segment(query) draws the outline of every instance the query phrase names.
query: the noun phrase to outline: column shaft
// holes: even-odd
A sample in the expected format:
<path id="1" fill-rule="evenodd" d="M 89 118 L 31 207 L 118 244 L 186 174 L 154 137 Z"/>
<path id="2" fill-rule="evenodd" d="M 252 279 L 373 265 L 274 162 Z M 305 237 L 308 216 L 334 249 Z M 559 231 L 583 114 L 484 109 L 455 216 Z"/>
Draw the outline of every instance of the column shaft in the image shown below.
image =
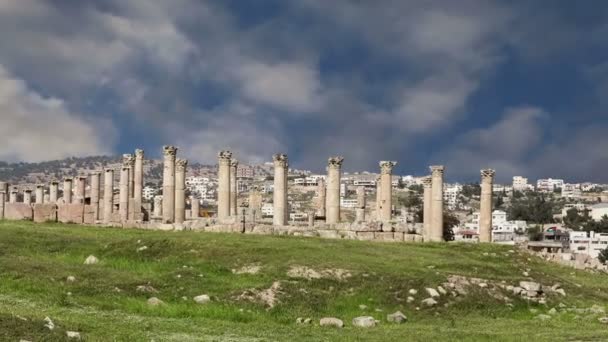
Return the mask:
<path id="1" fill-rule="evenodd" d="M 135 211 L 138 213 L 141 211 L 141 205 L 143 201 L 142 197 L 143 191 L 143 181 L 144 173 L 143 169 L 144 159 L 144 151 L 138 148 L 135 152 L 134 178 L 134 193 L 133 195 L 134 201 L 137 206 Z"/>
<path id="2" fill-rule="evenodd" d="M 44 186 L 42 185 L 38 185 L 36 186 L 35 199 L 35 203 L 38 204 L 43 204 L 44 202 Z"/>
<path id="3" fill-rule="evenodd" d="M 238 161 L 232 158 L 230 166 L 230 216 L 237 216 L 238 200 L 237 172 L 238 166 Z"/>
<path id="4" fill-rule="evenodd" d="M 53 181 L 50 183 L 49 194 L 49 202 L 55 204 L 57 203 L 58 197 L 58 190 L 59 184 L 57 181 Z"/>
<path id="5" fill-rule="evenodd" d="M 443 234 L 443 184 L 444 166 L 431 166 L 432 178 L 432 191 L 431 198 L 432 196 L 431 207 L 431 241 L 444 241 Z"/>
<path id="6" fill-rule="evenodd" d="M 162 205 L 163 199 L 162 201 L 162 196 L 155 196 L 154 199 L 154 207 L 153 212 L 155 217 L 160 218 L 162 217 Z"/>
<path id="7" fill-rule="evenodd" d="M 389 222 L 392 218 L 392 169 L 398 163 L 393 161 L 381 161 L 379 164 L 381 169 L 380 184 L 380 206 L 381 204 L 380 213 L 380 220 L 384 222 Z"/>
<path id="8" fill-rule="evenodd" d="M 64 178 L 63 193 L 63 200 L 64 204 L 71 204 L 72 202 L 72 185 L 73 183 L 72 178 L 66 178 L 65 180 Z"/>
<path id="9" fill-rule="evenodd" d="M 128 215 L 129 193 L 129 186 L 130 182 L 129 178 L 130 174 L 130 169 L 127 167 L 122 167 L 120 175 L 119 192 L 119 214 L 121 222 L 125 222 L 128 221 Z"/>
<path id="10" fill-rule="evenodd" d="M 175 172 L 175 223 L 183 223 L 185 220 L 185 177 L 187 164 L 187 160 L 181 159 L 177 159 L 175 163 L 176 167 Z"/>
<path id="11" fill-rule="evenodd" d="M 106 169 L 104 175 L 104 192 L 103 219 L 104 223 L 111 223 L 112 218 L 114 203 L 113 183 L 114 181 L 114 170 L 110 169 Z"/>
<path id="12" fill-rule="evenodd" d="M 17 190 L 11 190 L 9 196 L 9 203 L 17 203 L 17 198 L 18 194 Z"/>
<path id="13" fill-rule="evenodd" d="M 4 198 L 5 202 L 8 202 L 9 200 L 9 183 L 7 182 L 0 182 L 0 192 L 4 192 L 5 194 Z"/>
<path id="14" fill-rule="evenodd" d="M 423 178 L 423 185 L 424 189 L 423 198 L 423 241 L 427 242 L 431 240 L 431 219 L 432 215 L 431 211 L 432 203 L 432 180 L 430 176 Z"/>
<path id="15" fill-rule="evenodd" d="M 76 178 L 76 190 L 75 195 L 73 199 L 73 203 L 75 203 L 84 204 L 86 187 L 86 177 L 81 176 Z"/>
<path id="16" fill-rule="evenodd" d="M 274 168 L 274 181 L 273 204 L 273 224 L 275 225 L 282 226 L 287 225 L 288 219 L 287 210 L 288 212 L 287 203 L 287 177 L 288 159 L 285 154 L 276 154 L 273 156 Z"/>
<path id="17" fill-rule="evenodd" d="M 173 223 L 175 218 L 174 212 L 175 208 L 175 163 L 177 148 L 173 146 L 164 146 L 163 149 L 164 160 L 163 175 L 163 190 L 162 219 L 164 223 Z"/>
<path id="18" fill-rule="evenodd" d="M 91 175 L 91 185 L 90 200 L 90 204 L 93 208 L 93 220 L 97 222 L 100 218 L 100 180 L 101 174 L 98 172 L 93 172 Z"/>
<path id="19" fill-rule="evenodd" d="M 326 216 L 326 223 L 333 224 L 340 222 L 340 189 L 341 167 L 343 161 L 343 157 L 338 156 L 328 158 L 327 179 Z"/>
<path id="20" fill-rule="evenodd" d="M 231 151 L 221 151 L 218 155 L 218 183 L 217 206 L 217 215 L 219 220 L 227 219 L 230 215 L 230 186 L 231 180 L 230 173 L 230 166 L 232 155 Z"/>
<path id="21" fill-rule="evenodd" d="M 321 178 L 322 179 L 318 179 L 317 192 L 317 215 L 320 217 L 326 217 L 326 192 L 327 194 L 326 184 L 325 180 Z"/>
<path id="22" fill-rule="evenodd" d="M 0 220 L 4 219 L 5 206 L 6 200 L 6 193 L 4 189 L 4 187 L 3 187 L 1 188 L 0 189 Z"/>
<path id="23" fill-rule="evenodd" d="M 492 242 L 491 232 L 492 230 L 492 202 L 493 182 L 495 171 L 490 169 L 481 170 L 481 187 L 480 206 L 479 229 L 479 242 Z"/>
<path id="24" fill-rule="evenodd" d="M 31 198 L 32 198 L 31 194 L 31 190 L 24 190 L 23 199 L 23 203 L 26 204 L 30 204 L 32 203 Z"/>
<path id="25" fill-rule="evenodd" d="M 198 218 L 199 218 L 200 212 L 200 200 L 196 197 L 192 197 L 191 202 L 191 218 L 195 219 Z"/>

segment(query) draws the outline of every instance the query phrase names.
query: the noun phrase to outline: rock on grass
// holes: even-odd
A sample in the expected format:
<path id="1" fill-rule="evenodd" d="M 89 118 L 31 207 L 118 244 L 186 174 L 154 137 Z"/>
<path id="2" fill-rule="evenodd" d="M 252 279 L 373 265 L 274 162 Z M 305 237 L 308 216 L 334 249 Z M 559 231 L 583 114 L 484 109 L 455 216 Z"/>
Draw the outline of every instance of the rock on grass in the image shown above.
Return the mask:
<path id="1" fill-rule="evenodd" d="M 337 318 L 333 317 L 325 317 L 320 320 L 320 326 L 331 326 L 335 327 L 342 328 L 344 325 L 343 321 Z"/>

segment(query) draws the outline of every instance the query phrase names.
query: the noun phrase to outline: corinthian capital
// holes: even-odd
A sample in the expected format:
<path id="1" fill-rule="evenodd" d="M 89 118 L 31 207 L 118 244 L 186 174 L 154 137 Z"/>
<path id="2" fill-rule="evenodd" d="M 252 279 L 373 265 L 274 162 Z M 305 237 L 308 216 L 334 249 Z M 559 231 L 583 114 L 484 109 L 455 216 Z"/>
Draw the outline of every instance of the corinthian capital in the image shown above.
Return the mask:
<path id="1" fill-rule="evenodd" d="M 432 165 L 434 166 L 430 166 L 430 170 L 433 176 L 434 175 L 443 175 L 445 169 L 443 165 Z"/>
<path id="2" fill-rule="evenodd" d="M 483 169 L 480 171 L 482 180 L 491 181 L 493 181 L 493 179 L 495 175 L 495 170 L 491 169 Z"/>
<path id="3" fill-rule="evenodd" d="M 133 166 L 135 162 L 135 158 L 133 155 L 129 154 L 123 154 L 123 158 L 122 163 L 123 161 L 123 167 L 131 167 Z"/>
<path id="4" fill-rule="evenodd" d="M 175 156 L 177 152 L 177 147 L 173 146 L 172 146 L 167 145 L 163 146 L 163 155 L 166 156 L 170 156 L 175 157 Z"/>
<path id="5" fill-rule="evenodd" d="M 236 169 L 237 168 L 239 163 L 237 159 L 231 159 L 230 164 L 231 167 Z"/>
<path id="6" fill-rule="evenodd" d="M 424 176 L 426 177 L 422 178 L 422 184 L 424 188 L 430 188 L 432 184 L 432 177 L 430 176 Z"/>
<path id="7" fill-rule="evenodd" d="M 138 159 L 142 159 L 144 156 L 144 151 L 141 149 L 136 149 L 135 152 L 135 157 Z"/>
<path id="8" fill-rule="evenodd" d="M 280 153 L 278 154 L 274 154 L 273 157 L 273 161 L 275 166 L 286 167 L 288 167 L 288 158 L 286 154 Z"/>
<path id="9" fill-rule="evenodd" d="M 343 162 L 344 158 L 341 156 L 335 156 L 328 158 L 328 166 L 331 168 L 340 168 Z"/>
<path id="10" fill-rule="evenodd" d="M 396 161 L 380 161 L 379 164 L 381 170 L 381 174 L 391 174 L 394 166 L 398 164 L 397 163 Z"/>
<path id="11" fill-rule="evenodd" d="M 225 151 L 220 151 L 218 154 L 218 158 L 220 161 L 223 160 L 227 160 L 229 161 L 232 157 L 232 152 L 227 150 L 223 150 Z"/>
<path id="12" fill-rule="evenodd" d="M 184 159 L 179 159 L 178 157 L 175 162 L 176 167 L 176 171 L 185 171 L 186 168 L 188 163 L 188 160 Z"/>

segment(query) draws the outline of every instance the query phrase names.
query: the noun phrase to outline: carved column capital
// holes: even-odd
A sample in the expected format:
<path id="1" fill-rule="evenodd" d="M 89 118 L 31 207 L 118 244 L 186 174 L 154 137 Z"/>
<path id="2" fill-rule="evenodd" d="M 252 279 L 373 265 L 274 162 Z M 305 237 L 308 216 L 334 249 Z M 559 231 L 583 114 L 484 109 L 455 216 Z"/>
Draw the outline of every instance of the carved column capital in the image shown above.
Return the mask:
<path id="1" fill-rule="evenodd" d="M 170 156 L 175 157 L 175 156 L 177 152 L 177 147 L 168 145 L 164 145 L 166 146 L 163 146 L 163 155 L 166 156 Z"/>
<path id="2" fill-rule="evenodd" d="M 186 170 L 188 162 L 189 161 L 185 159 L 181 159 L 177 158 L 175 162 L 176 167 L 176 171 L 182 171 L 182 172 Z"/>
<path id="3" fill-rule="evenodd" d="M 127 167 L 127 168 L 135 166 L 134 165 L 135 161 L 135 157 L 131 154 L 123 154 L 123 158 L 122 161 L 123 167 Z"/>
<path id="4" fill-rule="evenodd" d="M 481 175 L 482 181 L 487 181 L 492 182 L 494 178 L 495 174 L 495 170 L 491 169 L 483 169 L 480 171 Z"/>
<path id="5" fill-rule="evenodd" d="M 238 167 L 239 163 L 240 162 L 236 159 L 231 159 L 230 164 L 231 167 L 236 169 Z"/>
<path id="6" fill-rule="evenodd" d="M 443 175 L 445 169 L 443 165 L 434 165 L 429 167 L 432 174 L 433 175 Z"/>
<path id="7" fill-rule="evenodd" d="M 277 167 L 288 167 L 288 158 L 286 154 L 278 153 L 280 154 L 274 154 L 273 157 L 274 166 Z"/>
<path id="8" fill-rule="evenodd" d="M 142 159 L 144 156 L 144 150 L 140 149 L 136 149 L 135 152 L 135 157 L 138 159 Z"/>
<path id="9" fill-rule="evenodd" d="M 422 178 L 422 181 L 421 181 L 424 188 L 431 188 L 432 182 L 432 177 L 430 176 L 426 176 Z"/>
<path id="10" fill-rule="evenodd" d="M 381 174 L 391 174 L 394 166 L 398 164 L 397 163 L 396 161 L 380 161 L 379 164 L 381 170 Z"/>
<path id="11" fill-rule="evenodd" d="M 340 168 L 343 162 L 344 158 L 341 156 L 335 156 L 328 158 L 328 167 L 331 168 Z"/>

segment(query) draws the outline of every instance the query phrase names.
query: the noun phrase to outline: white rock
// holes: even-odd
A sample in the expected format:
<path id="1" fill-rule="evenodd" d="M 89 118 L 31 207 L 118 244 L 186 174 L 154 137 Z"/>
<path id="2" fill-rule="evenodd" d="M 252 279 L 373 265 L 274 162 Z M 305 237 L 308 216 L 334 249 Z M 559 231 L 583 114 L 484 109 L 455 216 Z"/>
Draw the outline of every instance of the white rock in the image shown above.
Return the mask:
<path id="1" fill-rule="evenodd" d="M 435 289 L 431 288 L 425 288 L 426 292 L 433 298 L 440 297 L 440 294 Z"/>
<path id="2" fill-rule="evenodd" d="M 145 246 L 142 246 L 136 249 L 137 252 L 140 252 L 148 249 L 148 247 L 144 245 Z"/>
<path id="3" fill-rule="evenodd" d="M 485 283 L 480 283 L 477 285 L 481 288 L 487 288 L 488 285 Z"/>
<path id="4" fill-rule="evenodd" d="M 205 304 L 211 301 L 210 297 L 208 295 L 204 294 L 202 295 L 200 295 L 193 298 L 196 303 L 201 304 Z"/>
<path id="5" fill-rule="evenodd" d="M 81 338 L 81 336 L 79 332 L 69 331 L 66 332 L 68 338 L 71 339 L 75 339 L 80 340 Z"/>
<path id="6" fill-rule="evenodd" d="M 54 330 L 55 326 L 52 320 L 48 316 L 44 318 L 45 323 L 44 326 L 50 330 Z"/>
<path id="7" fill-rule="evenodd" d="M 373 317 L 369 316 L 360 316 L 362 317 L 357 317 L 352 320 L 353 327 L 354 326 L 366 328 L 373 327 L 376 325 L 376 321 Z"/>
<path id="8" fill-rule="evenodd" d="M 528 281 L 520 281 L 519 286 L 529 292 L 531 291 L 538 292 L 541 290 L 541 286 L 539 283 Z"/>
<path id="9" fill-rule="evenodd" d="M 411 303 L 411 302 L 415 301 L 415 298 L 410 296 L 408 296 L 406 301 L 407 303 Z"/>
<path id="10" fill-rule="evenodd" d="M 93 255 L 91 255 L 87 257 L 84 262 L 85 265 L 97 264 L 100 261 Z"/>
<path id="11" fill-rule="evenodd" d="M 442 295 L 446 295 L 447 293 L 447 292 L 443 287 L 439 286 L 438 285 L 437 291 Z"/>
<path id="12" fill-rule="evenodd" d="M 325 317 L 320 320 L 320 326 L 332 326 L 342 328 L 344 325 L 343 321 L 337 318 L 331 317 Z"/>
<path id="13" fill-rule="evenodd" d="M 512 291 L 513 291 L 513 294 L 517 295 L 521 293 L 522 293 L 523 289 L 520 287 L 514 287 Z"/>
<path id="14" fill-rule="evenodd" d="M 155 297 L 152 297 L 147 300 L 148 305 L 155 306 L 163 305 L 164 303 L 163 301 Z"/>
<path id="15" fill-rule="evenodd" d="M 407 318 L 402 312 L 398 311 L 390 315 L 389 313 L 387 316 L 387 320 L 388 322 L 397 323 L 403 323 L 407 321 Z"/>
<path id="16" fill-rule="evenodd" d="M 423 299 L 421 303 L 427 306 L 433 306 L 437 305 L 437 301 L 436 301 L 432 298 Z"/>
<path id="17" fill-rule="evenodd" d="M 68 276 L 66 280 L 68 281 L 66 282 L 75 282 L 76 280 L 77 279 L 73 276 Z"/>
<path id="18" fill-rule="evenodd" d="M 415 289 L 411 289 L 408 291 L 410 295 L 415 295 L 419 292 Z"/>
<path id="19" fill-rule="evenodd" d="M 549 309 L 548 314 L 552 315 L 556 315 L 557 314 L 557 310 L 554 308 L 550 309 L 550 311 Z"/>
<path id="20" fill-rule="evenodd" d="M 598 320 L 599 322 L 604 324 L 608 324 L 608 317 L 600 317 L 602 318 L 598 318 Z"/>
<path id="21" fill-rule="evenodd" d="M 558 289 L 553 290 L 553 292 L 557 293 L 563 296 L 566 296 L 565 290 L 560 288 Z"/>

